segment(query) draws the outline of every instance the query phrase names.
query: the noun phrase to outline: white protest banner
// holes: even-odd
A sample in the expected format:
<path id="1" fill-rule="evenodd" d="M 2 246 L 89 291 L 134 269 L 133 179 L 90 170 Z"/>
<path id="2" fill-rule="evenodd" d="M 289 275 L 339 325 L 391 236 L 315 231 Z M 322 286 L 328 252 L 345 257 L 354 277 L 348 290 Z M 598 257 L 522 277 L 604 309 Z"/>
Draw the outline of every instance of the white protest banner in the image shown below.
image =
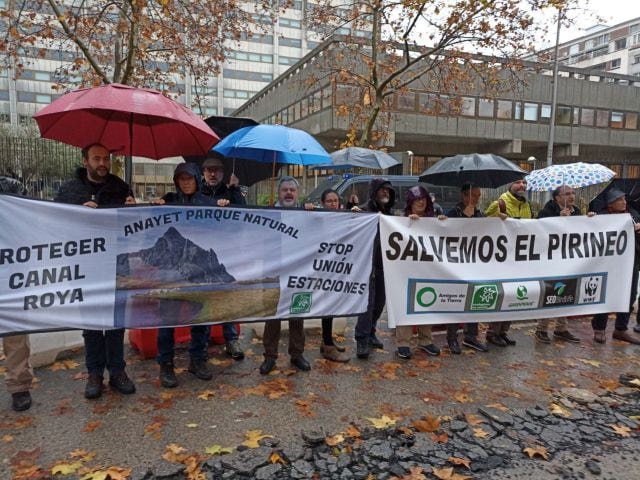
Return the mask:
<path id="1" fill-rule="evenodd" d="M 280 318 L 310 318 L 351 315 L 366 312 L 373 243 L 378 223 L 377 216 L 342 212 L 309 212 L 298 210 L 248 209 L 183 206 L 132 207 L 115 209 L 96 209 L 0 195 L 0 328 L 0 333 L 61 328 L 107 329 L 116 327 L 137 328 Z"/>
<path id="2" fill-rule="evenodd" d="M 628 311 L 635 241 L 631 216 L 618 214 L 592 217 L 560 217 L 535 220 L 484 218 L 438 220 L 431 217 L 414 221 L 404 217 L 381 216 L 380 228 L 389 325 L 441 324 L 460 322 L 485 322 L 532 319 L 605 312 Z"/>

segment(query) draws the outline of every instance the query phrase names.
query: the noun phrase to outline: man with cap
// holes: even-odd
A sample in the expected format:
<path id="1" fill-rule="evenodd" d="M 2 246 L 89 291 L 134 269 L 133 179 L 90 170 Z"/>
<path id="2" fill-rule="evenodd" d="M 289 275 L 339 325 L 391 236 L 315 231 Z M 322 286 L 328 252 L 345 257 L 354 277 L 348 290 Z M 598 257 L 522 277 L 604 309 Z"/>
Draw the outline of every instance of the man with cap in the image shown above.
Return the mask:
<path id="1" fill-rule="evenodd" d="M 213 206 L 213 199 L 201 193 L 200 181 L 201 175 L 200 169 L 196 163 L 182 163 L 177 165 L 174 174 L 174 182 L 177 192 L 168 192 L 160 199 L 152 203 L 163 205 L 192 205 Z M 187 371 L 203 381 L 211 380 L 213 376 L 207 364 L 208 355 L 207 351 L 210 332 L 210 327 L 205 325 L 195 325 L 190 327 L 190 335 L 189 352 L 190 360 Z M 174 347 L 175 343 L 174 328 L 159 328 L 157 339 L 158 356 L 157 361 L 160 366 L 159 381 L 164 388 L 174 388 L 179 384 L 175 374 L 174 359 L 175 354 Z M 175 304 L 171 302 L 160 306 L 162 316 L 171 316 L 176 313 L 171 309 Z M 175 318 L 168 318 L 169 322 L 175 321 Z"/>
<path id="2" fill-rule="evenodd" d="M 30 393 L 30 389 L 32 388 L 33 372 L 29 361 L 30 357 L 30 347 L 28 335 L 10 335 L 2 338 L 6 369 L 5 378 L 5 383 L 8 391 L 12 397 L 12 408 L 16 411 L 24 411 L 29 409 L 32 404 L 32 399 Z M 26 192 L 21 182 L 12 178 L 5 176 L 0 176 L 0 193 L 6 193 L 25 196 Z"/>
<path id="3" fill-rule="evenodd" d="M 577 216 L 581 215 L 581 211 L 575 204 L 576 197 L 574 189 L 567 185 L 563 185 L 554 189 L 551 194 L 552 199 L 547 202 L 543 208 L 538 214 L 538 219 L 552 217 L 562 217 Z M 580 343 L 580 339 L 571 333 L 568 329 L 568 323 L 566 317 L 558 317 L 556 318 L 546 318 L 538 320 L 535 335 L 536 341 L 546 344 L 551 344 L 551 339 L 548 333 L 548 329 L 551 321 L 555 319 L 555 328 L 552 335 L 556 339 L 572 343 Z M 593 213 L 589 212 L 591 217 Z"/>
<path id="4" fill-rule="evenodd" d="M 77 169 L 73 178 L 62 185 L 53 200 L 57 202 L 74 204 L 92 208 L 100 206 L 123 206 L 130 203 L 135 203 L 129 185 L 118 177 L 110 173 L 111 163 L 110 151 L 101 144 L 93 144 L 81 149 L 82 161 L 84 166 Z M 131 394 L 135 392 L 135 386 L 125 372 L 124 347 L 124 329 L 114 329 L 110 330 L 83 330 L 86 365 L 89 374 L 84 394 L 85 398 L 92 399 L 100 397 L 103 391 L 103 377 L 105 368 L 109 373 L 109 386 L 123 394 Z"/>
<path id="5" fill-rule="evenodd" d="M 355 328 L 356 352 L 358 358 L 367 359 L 370 354 L 370 347 L 381 349 L 385 346 L 376 335 L 376 325 L 386 302 L 382 256 L 379 230 L 374 241 L 373 264 L 369 285 L 368 310 L 363 314 L 358 316 Z M 353 211 L 375 212 L 385 215 L 392 215 L 392 210 L 395 200 L 395 192 L 390 181 L 384 178 L 373 178 L 369 185 L 369 200 L 361 207 L 352 207 Z"/>
<path id="6" fill-rule="evenodd" d="M 615 214 L 626 213 L 630 214 L 634 222 L 635 240 L 635 249 L 634 262 L 631 283 L 631 292 L 629 308 L 626 312 L 616 312 L 615 329 L 611 338 L 618 340 L 634 344 L 640 344 L 640 338 L 632 334 L 628 330 L 628 326 L 631 307 L 635 299 L 637 292 L 638 273 L 640 266 L 640 214 L 635 210 L 627 205 L 625 193 L 620 190 L 613 188 L 606 193 L 605 199 L 607 203 L 606 208 L 599 214 Z M 597 343 L 606 343 L 606 329 L 608 317 L 608 313 L 595 314 L 592 320 L 592 327 L 594 331 L 594 341 Z"/>
<path id="7" fill-rule="evenodd" d="M 276 362 L 278 355 L 278 346 L 281 330 L 281 319 L 266 320 L 263 334 L 264 360 L 259 368 L 260 374 L 265 375 L 269 374 L 276 366 Z M 311 367 L 310 363 L 303 357 L 305 342 L 304 328 L 302 319 L 292 319 L 288 320 L 289 328 L 289 345 L 288 350 L 291 364 L 301 371 L 309 371 Z M 278 200 L 275 206 L 293 208 L 298 206 L 299 185 L 296 179 L 290 176 L 283 176 L 278 183 Z"/>
<path id="8" fill-rule="evenodd" d="M 531 208 L 526 196 L 526 190 L 527 182 L 523 178 L 512 183 L 509 187 L 508 191 L 504 193 L 495 201 L 491 203 L 485 212 L 487 217 L 498 217 L 505 221 L 506 218 L 521 219 L 531 219 L 532 215 Z M 489 326 L 486 336 L 488 342 L 502 347 L 509 345 L 516 345 L 516 341 L 509 337 L 508 331 L 512 322 L 492 322 Z"/>
<path id="9" fill-rule="evenodd" d="M 215 205 L 222 206 L 246 205 L 245 199 L 239 186 L 239 179 L 233 174 L 231 174 L 229 186 L 223 182 L 224 172 L 224 165 L 222 159 L 212 152 L 209 157 L 205 159 L 202 166 L 203 174 L 203 181 L 202 194 L 211 197 Z M 237 361 L 244 359 L 245 355 L 240 346 L 238 339 L 238 332 L 234 323 L 226 322 L 221 325 L 225 342 L 225 350 L 227 354 Z"/>

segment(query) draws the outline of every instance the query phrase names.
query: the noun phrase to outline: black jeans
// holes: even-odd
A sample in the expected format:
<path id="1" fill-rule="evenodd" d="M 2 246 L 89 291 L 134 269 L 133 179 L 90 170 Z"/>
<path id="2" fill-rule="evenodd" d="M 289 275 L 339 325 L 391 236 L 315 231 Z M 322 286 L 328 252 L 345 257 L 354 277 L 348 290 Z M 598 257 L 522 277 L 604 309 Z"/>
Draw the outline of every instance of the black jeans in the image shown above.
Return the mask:
<path id="1" fill-rule="evenodd" d="M 192 360 L 207 360 L 208 356 L 207 350 L 210 333 L 210 326 L 191 326 L 190 333 L 191 339 L 189 345 L 189 355 Z M 158 332 L 157 342 L 158 350 L 157 360 L 160 364 L 173 361 L 174 357 L 174 347 L 175 343 L 174 332 L 174 328 L 160 328 Z"/>
<path id="2" fill-rule="evenodd" d="M 105 367 L 111 376 L 124 370 L 126 364 L 124 360 L 124 329 L 116 329 L 114 330 L 83 330 L 83 334 L 85 349 L 85 359 L 88 373 L 103 376 Z"/>
<path id="3" fill-rule="evenodd" d="M 357 317 L 357 322 L 355 328 L 355 340 L 369 338 L 369 336 L 375 334 L 377 322 L 383 311 L 386 301 L 386 297 L 384 283 L 384 275 L 382 267 L 374 267 L 370 279 L 368 306 L 367 312 Z"/>
<path id="4" fill-rule="evenodd" d="M 464 338 L 477 339 L 478 333 L 479 332 L 478 323 L 465 323 L 463 327 Z M 455 323 L 447 325 L 447 338 L 456 338 L 459 325 L 460 324 Z"/>

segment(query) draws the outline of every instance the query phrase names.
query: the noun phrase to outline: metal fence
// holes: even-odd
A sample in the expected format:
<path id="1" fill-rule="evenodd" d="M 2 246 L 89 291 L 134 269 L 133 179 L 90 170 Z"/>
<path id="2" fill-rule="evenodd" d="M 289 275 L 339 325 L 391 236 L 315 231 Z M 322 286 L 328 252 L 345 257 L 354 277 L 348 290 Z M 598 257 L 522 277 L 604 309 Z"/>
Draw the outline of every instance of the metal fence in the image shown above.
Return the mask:
<path id="1" fill-rule="evenodd" d="M 76 167 L 80 165 L 80 149 L 49 140 L 34 138 L 10 137 L 0 137 L 0 175 L 6 175 L 19 180 L 26 186 L 29 196 L 42 199 L 52 199 L 61 183 L 69 179 L 72 175 Z"/>

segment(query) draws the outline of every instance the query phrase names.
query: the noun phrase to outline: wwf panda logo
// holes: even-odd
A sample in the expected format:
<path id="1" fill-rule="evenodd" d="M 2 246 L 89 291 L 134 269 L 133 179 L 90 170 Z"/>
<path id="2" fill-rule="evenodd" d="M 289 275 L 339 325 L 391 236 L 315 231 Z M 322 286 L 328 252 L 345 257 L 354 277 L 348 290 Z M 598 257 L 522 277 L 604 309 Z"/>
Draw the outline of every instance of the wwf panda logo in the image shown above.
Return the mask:
<path id="1" fill-rule="evenodd" d="M 584 287 L 584 291 L 586 295 L 591 297 L 595 296 L 598 290 L 599 286 L 600 278 L 598 277 L 590 277 L 588 281 L 586 282 Z"/>

